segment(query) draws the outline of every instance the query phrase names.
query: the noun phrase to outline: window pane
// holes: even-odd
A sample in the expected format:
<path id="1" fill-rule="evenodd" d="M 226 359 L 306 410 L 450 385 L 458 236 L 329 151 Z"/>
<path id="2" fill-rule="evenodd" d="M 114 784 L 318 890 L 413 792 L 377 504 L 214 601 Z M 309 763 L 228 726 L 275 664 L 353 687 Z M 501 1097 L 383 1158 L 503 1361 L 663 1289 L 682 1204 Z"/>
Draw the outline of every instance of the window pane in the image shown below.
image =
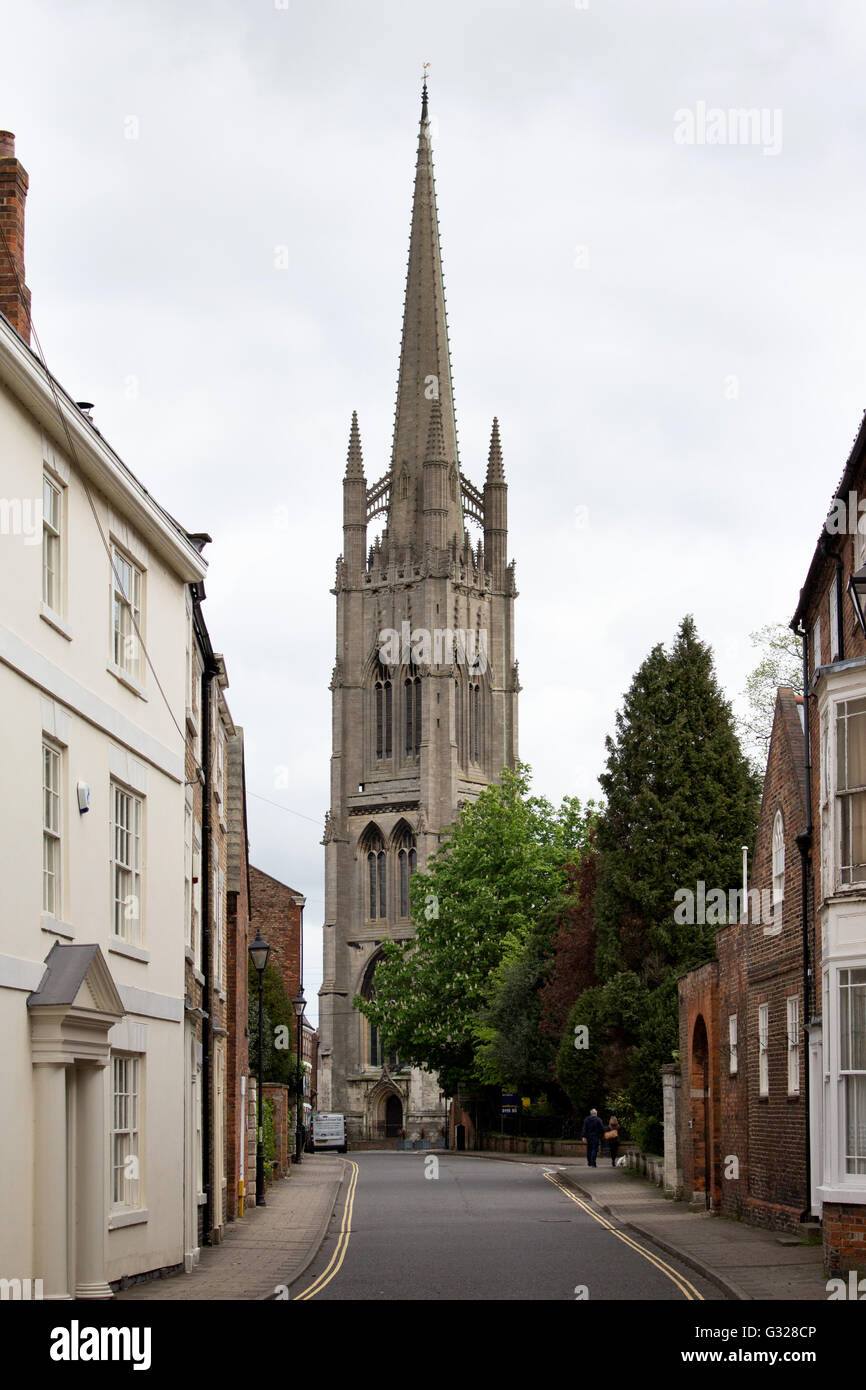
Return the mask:
<path id="1" fill-rule="evenodd" d="M 845 1107 L 846 1172 L 854 1174 L 866 1174 L 866 1075 L 861 1076 L 848 1076 L 844 1078 Z"/>
<path id="2" fill-rule="evenodd" d="M 864 701 L 848 702 L 849 716 L 847 720 L 847 787 L 861 787 L 866 785 L 866 711 L 851 714 L 853 704 L 862 705 Z"/>

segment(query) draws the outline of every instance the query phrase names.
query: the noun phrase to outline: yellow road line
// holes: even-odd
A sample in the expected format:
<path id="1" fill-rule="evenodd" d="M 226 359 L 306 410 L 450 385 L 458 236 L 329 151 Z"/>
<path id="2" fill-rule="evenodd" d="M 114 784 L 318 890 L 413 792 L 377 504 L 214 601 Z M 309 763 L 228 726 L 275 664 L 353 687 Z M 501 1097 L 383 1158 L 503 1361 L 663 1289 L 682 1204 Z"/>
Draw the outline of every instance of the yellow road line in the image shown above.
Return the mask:
<path id="1" fill-rule="evenodd" d="M 342 1222 L 337 1244 L 328 1266 L 302 1293 L 296 1295 L 294 1301 L 309 1300 L 322 1290 L 338 1272 L 343 1262 L 349 1241 L 355 1193 L 358 1177 L 358 1165 L 350 1160 L 345 1160 L 352 1171 L 345 1201 Z"/>
<path id="2" fill-rule="evenodd" d="M 566 1196 L 613 1235 L 640 1254 L 658 1269 L 675 1284 L 689 1301 L 704 1301 L 703 1296 L 687 1279 L 653 1252 L 648 1250 L 626 1233 L 618 1229 L 602 1215 L 574 1193 L 560 1183 L 553 1174 L 545 1173 L 544 1177 Z"/>

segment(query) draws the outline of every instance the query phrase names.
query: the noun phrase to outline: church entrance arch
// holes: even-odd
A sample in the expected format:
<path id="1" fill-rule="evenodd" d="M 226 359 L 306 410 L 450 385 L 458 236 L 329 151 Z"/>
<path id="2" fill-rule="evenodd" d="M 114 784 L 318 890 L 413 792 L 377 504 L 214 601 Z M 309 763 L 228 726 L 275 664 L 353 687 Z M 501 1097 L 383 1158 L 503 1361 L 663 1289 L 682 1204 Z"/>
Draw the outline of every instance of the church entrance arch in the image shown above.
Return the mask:
<path id="1" fill-rule="evenodd" d="M 403 1125 L 403 1109 L 402 1104 L 398 1096 L 392 1093 L 385 1101 L 384 1114 L 385 1138 L 398 1138 Z"/>

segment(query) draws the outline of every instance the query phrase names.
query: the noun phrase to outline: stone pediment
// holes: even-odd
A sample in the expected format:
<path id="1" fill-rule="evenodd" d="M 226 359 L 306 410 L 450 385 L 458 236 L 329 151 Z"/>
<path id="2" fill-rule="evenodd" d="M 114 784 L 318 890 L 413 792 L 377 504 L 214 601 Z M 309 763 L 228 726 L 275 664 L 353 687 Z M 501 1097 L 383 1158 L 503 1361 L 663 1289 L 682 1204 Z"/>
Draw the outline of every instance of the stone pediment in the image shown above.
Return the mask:
<path id="1" fill-rule="evenodd" d="M 46 969 L 38 988 L 27 997 L 27 1005 L 31 1022 L 32 1059 L 34 1063 L 49 1062 L 68 1064 L 74 1061 L 86 1061 L 105 1066 L 109 1056 L 108 1031 L 124 1017 L 125 1010 L 107 963 L 97 944 L 84 945 L 55 943 L 45 960 Z"/>
<path id="2" fill-rule="evenodd" d="M 45 960 L 46 970 L 38 988 L 29 995 L 27 1001 L 28 1008 L 59 1006 L 98 1012 L 123 1017 L 125 1011 L 111 973 L 99 946 L 95 944 L 83 945 L 55 943 Z"/>

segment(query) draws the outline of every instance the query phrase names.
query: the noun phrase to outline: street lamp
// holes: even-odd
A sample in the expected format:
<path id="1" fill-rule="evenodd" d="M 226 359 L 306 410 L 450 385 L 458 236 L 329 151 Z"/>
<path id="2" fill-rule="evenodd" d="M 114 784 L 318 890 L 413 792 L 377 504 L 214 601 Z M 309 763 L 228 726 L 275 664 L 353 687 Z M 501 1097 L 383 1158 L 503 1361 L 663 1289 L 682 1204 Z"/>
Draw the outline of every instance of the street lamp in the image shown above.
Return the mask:
<path id="1" fill-rule="evenodd" d="M 298 1079 L 296 1141 L 296 1162 L 302 1162 L 303 1140 L 302 1111 L 303 1098 L 302 1077 L 302 1062 L 301 1047 L 303 1024 L 303 1019 L 306 1003 L 301 985 L 298 994 L 292 1002 L 297 1021 L 297 1075 Z"/>
<path id="2" fill-rule="evenodd" d="M 258 973 L 259 992 L 258 1003 L 258 1095 L 257 1118 L 256 1183 L 256 1206 L 266 1206 L 264 1194 L 263 1108 L 262 1092 L 263 1084 L 263 974 L 268 961 L 270 946 L 263 940 L 259 927 L 254 941 L 249 947 L 249 954 Z"/>

